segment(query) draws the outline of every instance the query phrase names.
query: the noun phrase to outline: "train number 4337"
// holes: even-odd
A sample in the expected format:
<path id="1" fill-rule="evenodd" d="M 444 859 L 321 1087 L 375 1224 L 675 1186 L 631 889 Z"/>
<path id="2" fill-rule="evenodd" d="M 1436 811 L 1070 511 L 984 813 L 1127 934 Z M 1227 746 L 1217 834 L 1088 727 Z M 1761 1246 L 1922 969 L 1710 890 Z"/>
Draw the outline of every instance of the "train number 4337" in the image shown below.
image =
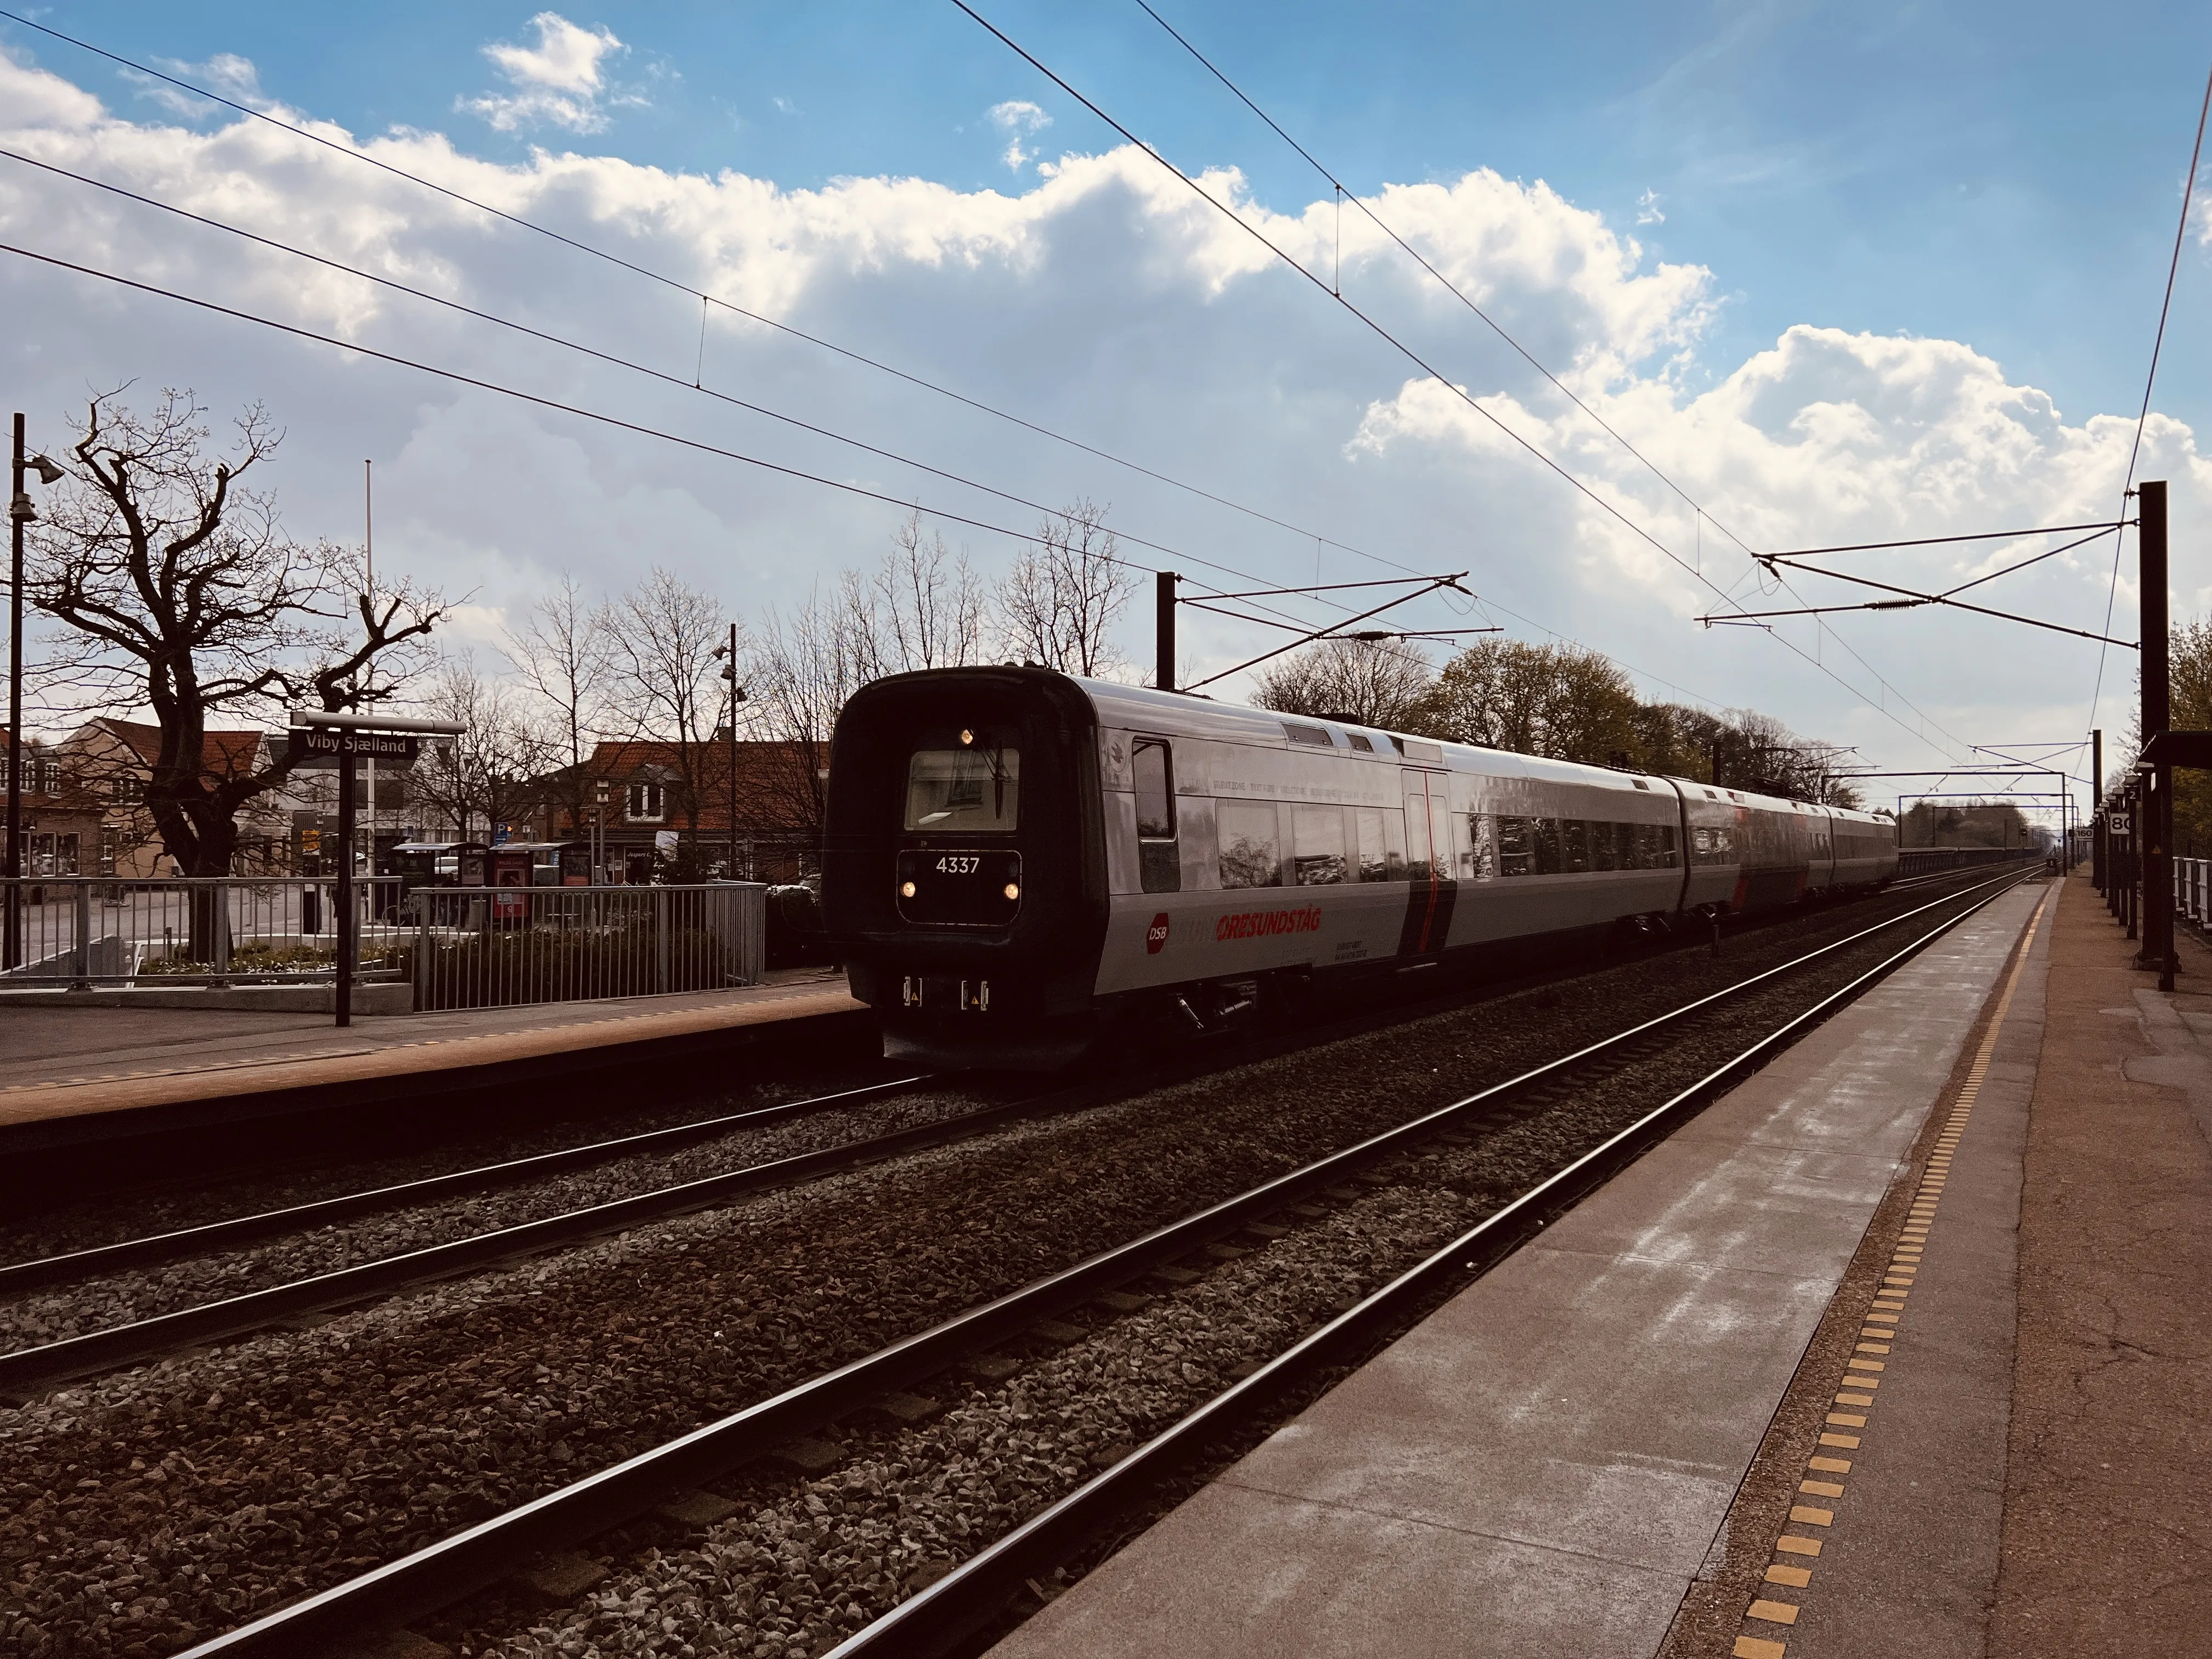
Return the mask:
<path id="1" fill-rule="evenodd" d="M 959 875 L 975 873 L 981 869 L 981 859 L 975 855 L 945 855 L 937 860 L 935 869 L 939 873 Z"/>

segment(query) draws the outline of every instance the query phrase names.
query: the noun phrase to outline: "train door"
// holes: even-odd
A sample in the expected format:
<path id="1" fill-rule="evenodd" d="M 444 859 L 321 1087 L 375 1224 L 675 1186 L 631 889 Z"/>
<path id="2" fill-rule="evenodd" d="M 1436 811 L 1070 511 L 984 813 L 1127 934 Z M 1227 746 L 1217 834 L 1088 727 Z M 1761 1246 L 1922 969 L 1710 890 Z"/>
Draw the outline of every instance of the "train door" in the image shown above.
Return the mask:
<path id="1" fill-rule="evenodd" d="M 1407 848 L 1408 899 L 1399 948 L 1401 956 L 1420 957 L 1441 955 L 1449 931 L 1456 890 L 1451 870 L 1452 843 L 1449 822 L 1449 775 L 1407 769 L 1401 773 Z"/>

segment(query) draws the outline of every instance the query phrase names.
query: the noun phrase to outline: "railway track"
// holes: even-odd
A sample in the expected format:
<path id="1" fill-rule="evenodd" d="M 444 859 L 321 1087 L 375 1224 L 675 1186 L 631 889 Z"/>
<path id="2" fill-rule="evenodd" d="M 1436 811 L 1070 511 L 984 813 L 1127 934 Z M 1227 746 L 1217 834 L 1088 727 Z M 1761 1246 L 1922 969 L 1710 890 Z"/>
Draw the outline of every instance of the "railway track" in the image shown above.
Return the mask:
<path id="1" fill-rule="evenodd" d="M 918 1386 L 950 1367 L 1164 1269 L 1243 1229 L 1279 1236 L 1304 1209 L 1320 1216 L 1359 1190 L 1352 1182 L 1426 1145 L 1541 1115 L 1554 1103 L 1632 1071 L 1679 1033 L 1890 929 L 1918 921 L 1925 929 L 1842 985 L 1791 1012 L 1692 1081 L 1271 1359 L 1246 1378 L 977 1552 L 948 1577 L 907 1598 L 853 1638 L 840 1652 L 917 1653 L 939 1650 L 991 1615 L 1009 1594 L 1237 1419 L 1407 1316 L 1407 1310 L 1484 1269 L 1738 1078 L 2030 873 L 2010 872 L 1888 919 L 1316 1160 L 918 1333 L 193 1649 L 193 1655 L 296 1654 L 371 1630 L 409 1624 L 501 1578 L 544 1553 L 585 1540 L 874 1402 Z"/>
<path id="2" fill-rule="evenodd" d="M 1260 1058 L 1284 1044 L 1248 1038 L 1139 1075 L 1044 1090 L 931 1121 L 817 1150 L 780 1157 L 228 1296 L 0 1354 L 0 1400 L 27 1401 L 73 1381 L 329 1313 L 773 1189 L 817 1181 L 905 1153 L 974 1139 L 1023 1121 L 1072 1113 Z M 944 1079 L 921 1073 L 860 1087 L 252 1213 L 0 1267 L 0 1297 L 76 1283 L 117 1272 L 157 1267 L 368 1215 L 514 1185 L 634 1155 L 670 1152 L 724 1134 L 787 1122 L 909 1093 Z M 1298 1034 L 1297 1046 L 1325 1042 L 1462 1000 L 1448 996 L 1407 1009 L 1335 1019 Z M 1532 1089 L 1525 1112 L 1540 1111 L 1565 1084 Z M 1644 1051 L 1626 1047 L 1599 1063 L 1617 1070 L 1634 1065 Z M 1950 872 L 1911 884 L 1958 880 Z M 1899 924 L 1893 917 L 1852 938 Z"/>

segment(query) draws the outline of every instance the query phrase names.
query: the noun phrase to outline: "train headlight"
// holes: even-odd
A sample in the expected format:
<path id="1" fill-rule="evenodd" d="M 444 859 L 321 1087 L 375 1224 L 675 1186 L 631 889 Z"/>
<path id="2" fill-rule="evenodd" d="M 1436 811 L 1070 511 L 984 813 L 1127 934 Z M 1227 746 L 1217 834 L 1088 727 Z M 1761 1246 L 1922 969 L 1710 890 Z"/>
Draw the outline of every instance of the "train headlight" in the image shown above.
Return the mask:
<path id="1" fill-rule="evenodd" d="M 909 880 L 901 884 L 901 894 L 902 897 L 910 899 L 915 896 L 916 891 L 916 884 Z"/>
<path id="2" fill-rule="evenodd" d="M 1005 896 L 1010 901 L 1018 900 L 1020 895 L 1020 889 L 1018 884 L 1007 883 L 1004 889 Z"/>

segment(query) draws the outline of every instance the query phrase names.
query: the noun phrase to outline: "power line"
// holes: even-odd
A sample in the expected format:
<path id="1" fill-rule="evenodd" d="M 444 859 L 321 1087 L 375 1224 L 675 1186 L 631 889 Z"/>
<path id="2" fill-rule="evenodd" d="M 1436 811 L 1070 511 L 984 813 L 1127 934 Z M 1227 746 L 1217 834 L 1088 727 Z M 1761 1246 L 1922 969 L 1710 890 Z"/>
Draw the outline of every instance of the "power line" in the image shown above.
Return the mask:
<path id="1" fill-rule="evenodd" d="M 2122 516 L 2132 489 L 2175 284 L 2195 190 L 2208 116 L 2212 114 L 2212 72 L 2209 72 L 2185 181 L 2172 252 L 2170 260 L 2137 425 L 2133 438 L 2122 495 Z M 2104 630 L 2109 635 L 2124 542 L 2116 540 Z M 2106 653 L 2100 647 L 2088 723 L 2094 726 Z"/>
<path id="2" fill-rule="evenodd" d="M 0 17 L 142 76 L 152 79 L 405 181 L 424 190 L 691 297 L 843 358 L 1068 447 L 1255 520 L 1384 567 L 1418 575 L 1417 568 L 1315 531 L 985 402 L 920 375 L 744 307 L 662 272 L 487 203 L 372 155 L 352 144 L 341 143 L 164 70 L 159 70 L 14 11 L 0 8 Z M 1727 706 L 1601 650 L 1597 653 L 1640 678 L 1715 708 Z M 1596 649 L 1492 599 L 1483 603 L 1543 635 L 1583 649 Z M 945 512 L 932 512 L 931 516 L 959 522 L 974 522 Z M 1206 560 L 1191 561 L 1206 568 L 1244 574 Z M 206 303 L 141 285 L 188 304 Z M 395 357 L 394 361 L 435 374 L 445 372 Z M 1031 539 L 999 526 L 981 526 L 1023 540 Z M 106 273 L 80 267 L 91 275 L 107 276 Z M 308 338 L 326 339 L 296 329 Z M 267 321 L 234 313 L 247 320 Z M 346 348 L 346 341 L 326 341 Z"/>
<path id="3" fill-rule="evenodd" d="M 1302 264 L 1262 231 L 1212 195 L 1106 111 L 963 0 L 951 3 L 1139 150 L 1146 155 L 1304 280 L 1330 299 L 1499 432 L 1618 523 L 1729 604 L 1735 599 L 1636 521 L 1437 370 L 1410 346 Z M 1778 641 L 1864 702 L 1868 696 L 1793 642 L 1776 633 Z M 1881 699 L 1871 700 L 1877 712 L 1919 741 L 1941 751 L 1941 747 L 1892 713 Z M 1924 722 L 1934 723 L 1899 693 L 1896 694 Z M 1896 690 L 1867 664 L 1887 690 Z"/>
<path id="4" fill-rule="evenodd" d="M 1749 545 L 1695 500 L 1664 471 L 1534 356 L 1517 339 L 1342 182 L 1146 0 L 1135 0 L 1139 6 L 1215 78 L 1330 184 L 1340 210 L 1345 197 L 1395 245 L 1595 424 L 1693 510 L 1701 526 L 1707 519 L 1744 552 L 1755 554 Z M 1930 720 L 1839 634 L 1809 612 L 1817 631 L 1837 642 L 1887 690 L 1893 693 L 1923 721 Z M 1340 299 L 1340 232 L 1339 235 L 1339 279 L 1331 286 L 1332 296 Z M 1938 723 L 1931 722 L 1954 743 L 1960 740 Z M 1856 696 L 1864 696 L 1836 676 L 1830 675 Z M 1779 586 L 1802 599 L 1784 577 Z M 1704 580 L 1700 558 L 1692 573 Z M 1814 665 L 1827 672 L 1816 656 Z M 1734 603 L 1732 592 L 1721 596 Z"/>
<path id="5" fill-rule="evenodd" d="M 305 249 L 0 146 L 0 156 L 74 181 L 451 311 L 726 404 L 1025 507 L 1066 523 L 1070 513 L 765 406 L 622 356 Z M 1180 562 L 1195 563 L 1239 576 L 1243 574 L 1128 532 L 1115 530 L 1116 538 Z"/>
<path id="6" fill-rule="evenodd" d="M 673 276 L 485 202 L 391 162 L 163 70 L 148 65 L 10 10 L 0 8 L 0 17 L 369 167 L 501 221 L 789 337 L 1027 431 L 1257 520 L 1350 554 L 1411 573 L 1413 568 L 1398 563 L 1000 408 L 920 375 L 742 306 Z"/>

